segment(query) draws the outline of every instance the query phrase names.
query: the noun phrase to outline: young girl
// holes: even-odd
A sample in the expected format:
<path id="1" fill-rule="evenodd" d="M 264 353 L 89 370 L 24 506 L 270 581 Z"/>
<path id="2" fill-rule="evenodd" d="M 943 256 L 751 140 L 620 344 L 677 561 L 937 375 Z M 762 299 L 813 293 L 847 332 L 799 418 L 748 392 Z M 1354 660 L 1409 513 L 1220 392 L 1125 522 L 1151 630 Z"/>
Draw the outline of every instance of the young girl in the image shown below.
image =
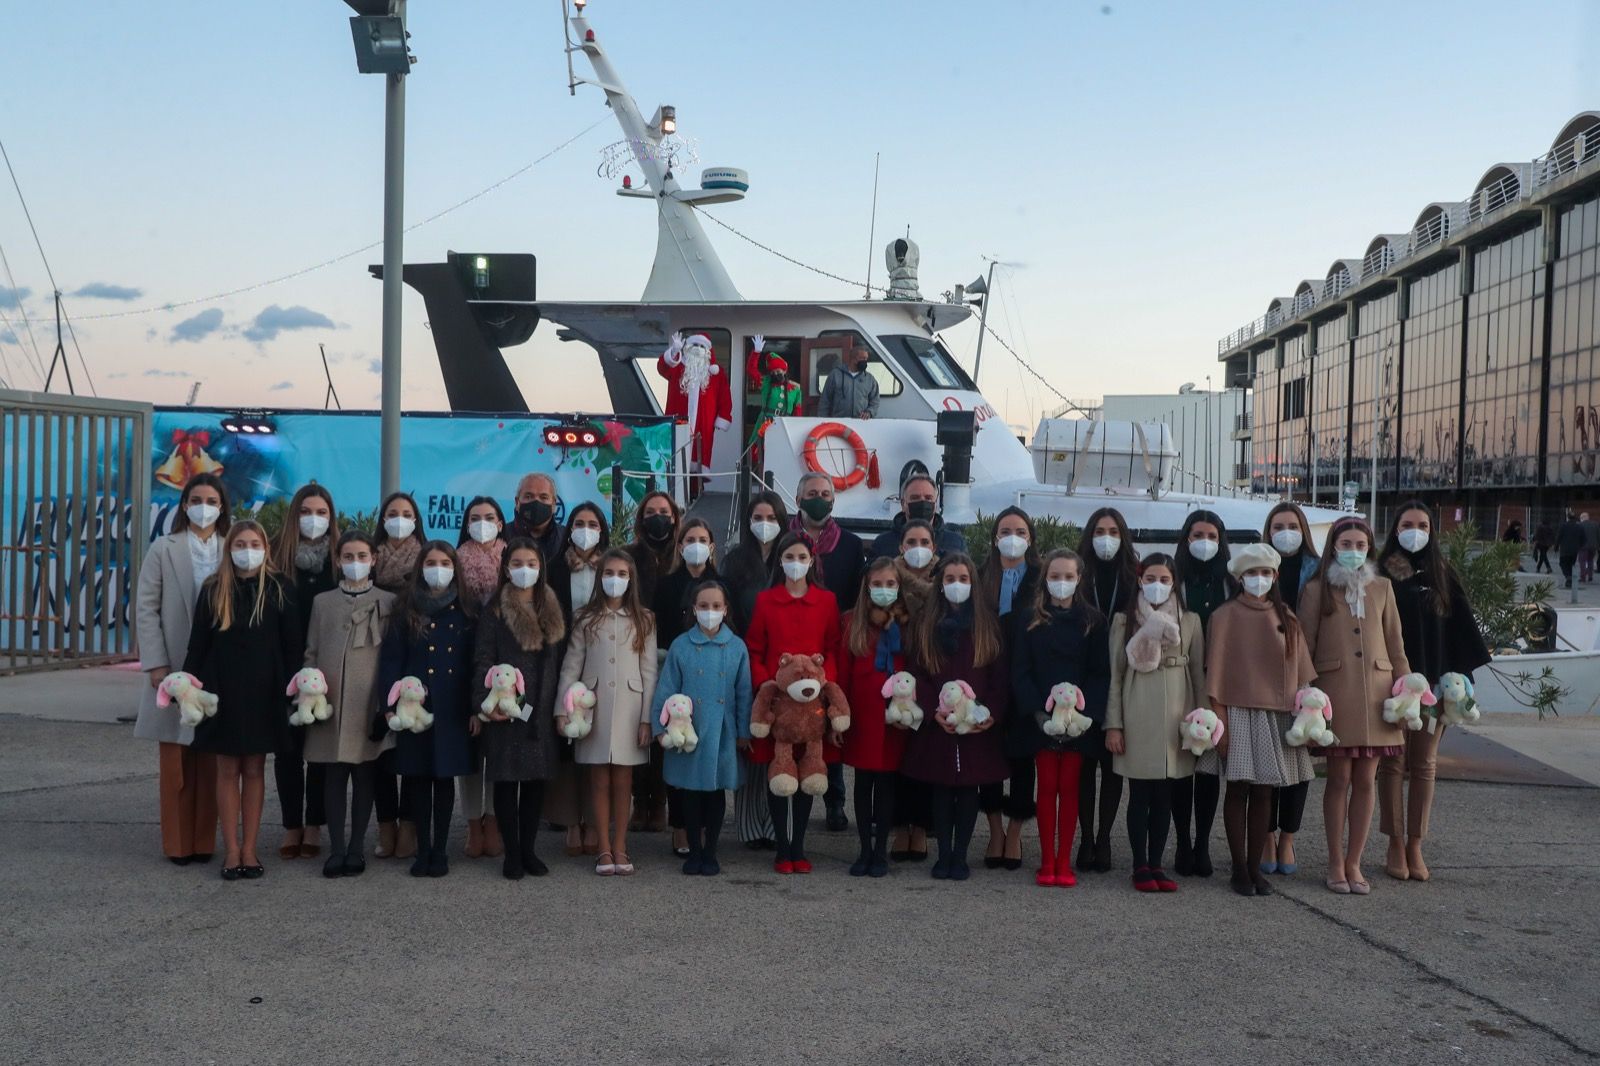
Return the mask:
<path id="1" fill-rule="evenodd" d="M 683 513 L 669 492 L 657 490 L 649 493 L 641 500 L 632 543 L 628 547 L 637 567 L 635 581 L 642 604 L 650 609 L 655 604 L 658 583 L 681 565 L 675 544 Z M 662 777 L 662 751 L 652 746 L 647 752 L 647 762 L 633 774 L 633 812 L 630 828 L 636 831 L 662 832 L 669 824 L 668 799 Z M 664 656 L 666 646 L 657 633 L 657 649 Z"/>
<path id="2" fill-rule="evenodd" d="M 569 511 L 565 534 L 566 546 L 548 561 L 550 572 L 547 579 L 560 605 L 566 630 L 570 634 L 576 610 L 589 603 L 597 586 L 599 560 L 609 548 L 609 524 L 602 509 L 594 502 L 583 502 Z M 546 811 L 552 823 L 566 826 L 565 853 L 570 856 L 584 854 L 597 855 L 599 851 L 586 773 L 575 761 L 572 743 L 562 740 L 558 742 L 559 767 L 546 792 Z"/>
<path id="3" fill-rule="evenodd" d="M 1107 619 L 1126 611 L 1136 592 L 1138 558 L 1125 520 L 1117 509 L 1106 507 L 1091 513 L 1085 527 L 1086 544 L 1093 550 L 1083 552 L 1084 568 L 1080 595 Z M 1111 831 L 1122 796 L 1122 781 L 1113 768 L 1111 753 L 1102 748 L 1097 757 L 1085 760 L 1079 783 L 1079 820 L 1081 840 L 1076 863 L 1078 870 L 1104 872 L 1111 870 Z M 1096 830 L 1096 771 L 1100 776 L 1098 791 L 1099 819 Z"/>
<path id="4" fill-rule="evenodd" d="M 468 504 L 457 542 L 458 577 L 461 595 L 480 611 L 489 605 L 501 586 L 502 564 L 506 543 L 504 539 L 505 521 L 499 503 L 489 496 L 476 496 Z M 473 770 L 458 780 L 458 794 L 466 820 L 467 836 L 464 853 L 467 858 L 500 857 L 506 851 L 496 812 L 486 810 L 486 789 L 481 745 L 474 745 L 471 759 Z"/>
<path id="5" fill-rule="evenodd" d="M 235 522 L 227 533 L 218 570 L 201 589 L 183 668 L 219 698 L 217 713 L 195 726 L 192 747 L 217 756 L 217 796 L 226 853 L 222 871 L 223 880 L 254 879 L 264 875 L 256 848 L 264 798 L 264 766 L 267 753 L 282 750 L 288 738 L 287 708 L 284 694 L 289 678 L 298 668 L 303 653 L 293 600 L 267 558 L 267 537 L 258 522 Z"/>
<path id="6" fill-rule="evenodd" d="M 292 588 L 300 636 L 303 645 L 316 596 L 335 587 L 337 580 L 333 547 L 340 535 L 336 509 L 329 491 L 313 482 L 300 488 L 292 498 L 271 553 L 275 572 Z M 281 809 L 284 838 L 279 849 L 280 858 L 314 857 L 320 853 L 319 833 L 325 821 L 323 771 L 319 765 L 308 766 L 303 754 L 306 727 L 289 726 L 286 747 L 274 755 L 274 774 Z"/>
<path id="7" fill-rule="evenodd" d="M 309 621 L 304 665 L 322 670 L 328 683 L 329 719 L 305 726 L 305 754 L 310 763 L 322 771 L 330 850 L 322 871 L 326 877 L 355 876 L 365 872 L 364 839 L 372 808 L 378 757 L 394 746 L 387 730 L 380 741 L 371 740 L 370 730 L 380 696 L 377 683 L 380 650 L 396 597 L 374 585 L 370 577 L 375 554 L 371 536 L 353 529 L 339 537 L 335 554 L 340 576 L 338 587 L 316 596 Z M 347 807 L 350 832 L 347 846 L 345 832 Z"/>
<path id="8" fill-rule="evenodd" d="M 1282 559 L 1278 581 L 1281 597 L 1291 609 L 1298 610 L 1301 589 L 1315 575 L 1321 560 L 1311 536 L 1309 523 L 1300 507 L 1292 502 L 1281 502 L 1269 512 L 1262 535 L 1279 552 Z M 1269 837 L 1261 865 L 1263 872 L 1289 875 L 1297 871 L 1294 837 L 1300 828 L 1309 787 L 1309 781 L 1297 785 L 1274 789 L 1272 795 L 1272 812 Z M 1275 841 L 1270 834 L 1277 833 Z"/>
<path id="9" fill-rule="evenodd" d="M 702 518 L 688 518 L 680 524 L 677 536 L 678 563 L 674 569 L 659 578 L 652 607 L 658 627 L 658 646 L 664 653 L 679 636 L 695 626 L 694 589 L 703 582 L 718 579 L 715 557 L 715 542 L 711 528 Z M 690 847 L 676 789 L 669 784 L 664 786 L 667 794 L 668 824 L 673 832 L 673 851 L 680 859 L 690 856 Z M 653 756 L 664 759 L 664 753 L 652 752 Z"/>
<path id="10" fill-rule="evenodd" d="M 189 480 L 179 498 L 172 532 L 150 544 L 139 571 L 135 616 L 141 669 L 148 675 L 149 685 L 142 686 L 134 736 L 158 742 L 160 822 L 163 853 L 177 866 L 210 862 L 216 841 L 218 775 L 215 756 L 192 748 L 193 730 L 181 723 L 176 705 L 157 706 L 158 688 L 167 675 L 183 662 L 189 643 L 198 592 L 219 567 L 222 543 L 229 529 L 228 499 L 222 481 L 214 474 L 199 474 Z"/>
<path id="11" fill-rule="evenodd" d="M 1237 591 L 1226 569 L 1231 556 L 1227 541 L 1227 532 L 1220 516 L 1206 509 L 1191 512 L 1180 532 L 1178 549 L 1173 557 L 1173 574 L 1183 608 L 1197 617 L 1203 634 L 1213 610 Z M 1209 851 L 1212 828 L 1220 794 L 1220 781 L 1214 774 L 1192 774 L 1192 758 L 1189 772 L 1171 781 L 1172 818 L 1178 832 L 1174 869 L 1179 875 L 1209 877 L 1214 870 Z M 1203 695 L 1204 688 L 1196 689 L 1196 697 Z M 1203 668 L 1203 662 L 1196 662 L 1196 670 Z M 1184 713 L 1199 705 L 1192 703 Z"/>
<path id="12" fill-rule="evenodd" d="M 1435 542 L 1433 515 L 1425 504 L 1414 500 L 1400 506 L 1377 565 L 1391 581 L 1409 667 L 1435 685 L 1444 673 L 1457 672 L 1469 677 L 1491 659 L 1458 576 Z M 1389 838 L 1385 871 L 1393 878 L 1429 881 L 1430 873 L 1421 853 L 1427 832 L 1434 790 L 1437 749 L 1444 727 L 1436 725 L 1434 731 L 1406 731 L 1403 755 L 1380 758 L 1378 774 L 1381 831 Z M 1403 779 L 1410 774 L 1409 796 L 1403 788 Z"/>
<path id="13" fill-rule="evenodd" d="M 610 549 L 599 560 L 600 582 L 589 604 L 577 611 L 563 660 L 554 709 L 558 726 L 565 726 L 564 697 L 574 682 L 582 681 L 597 697 L 590 734 L 576 742 L 576 761 L 588 768 L 599 850 L 594 873 L 604 876 L 633 874 L 635 870 L 626 850 L 633 768 L 646 763 L 650 741 L 649 712 L 657 680 L 658 666 L 655 623 L 652 613 L 642 605 L 633 556 L 626 550 Z"/>
<path id="14" fill-rule="evenodd" d="M 892 675 L 904 669 L 904 649 L 912 619 L 900 596 L 895 561 L 883 556 L 868 563 L 854 609 L 844 612 L 841 622 L 840 682 L 853 713 L 851 727 L 844 735 L 843 760 L 855 770 L 854 803 L 860 852 L 848 872 L 853 876 L 884 877 L 888 871 L 888 836 L 894 821 L 896 779 L 909 731 L 903 726 L 888 726 L 879 708 L 886 703 L 882 689 Z"/>
<path id="15" fill-rule="evenodd" d="M 1371 889 L 1361 872 L 1361 858 L 1371 825 L 1378 758 L 1403 754 L 1403 727 L 1383 721 L 1382 709 L 1394 681 L 1410 672 L 1390 582 L 1378 575 L 1372 561 L 1376 553 L 1370 528 L 1361 518 L 1349 517 L 1336 520 L 1328 535 L 1329 550 L 1316 577 L 1303 588 L 1298 615 L 1317 675 L 1316 685 L 1327 693 L 1334 716 L 1330 727 L 1340 741 L 1337 747 L 1312 751 L 1329 759 L 1323 804 L 1329 858 L 1327 887 L 1335 893 L 1366 895 Z"/>
<path id="16" fill-rule="evenodd" d="M 775 585 L 758 595 L 747 640 L 752 669 L 752 692 L 759 692 L 761 685 L 774 676 L 782 654 L 824 655 L 826 680 L 837 682 L 840 616 L 834 595 L 822 586 L 816 567 L 816 558 L 805 536 L 790 532 L 781 537 L 776 548 L 780 569 Z M 773 869 L 780 874 L 809 873 L 813 867 L 805 855 L 804 841 L 813 801 L 812 795 L 800 791 L 790 798 L 773 795 L 766 789 L 778 847 Z M 752 742 L 750 759 L 764 786 L 774 749 L 771 737 Z M 837 761 L 840 756 L 839 738 L 833 737 L 824 746 L 825 761 Z"/>
<path id="17" fill-rule="evenodd" d="M 1298 620 L 1276 593 L 1279 554 L 1269 546 L 1253 543 L 1238 550 L 1229 562 L 1229 573 L 1241 583 L 1243 592 L 1214 611 L 1206 639 L 1206 683 L 1212 710 L 1224 720 L 1225 732 L 1217 747 L 1201 756 L 1197 769 L 1219 775 L 1226 784 L 1224 820 L 1232 864 L 1231 887 L 1240 895 L 1270 896 L 1272 889 L 1257 865 L 1268 833 L 1271 788 L 1307 782 L 1312 776 L 1311 757 L 1304 747 L 1289 747 L 1283 739 L 1298 691 L 1316 676 Z"/>
<path id="18" fill-rule="evenodd" d="M 417 831 L 416 856 L 410 870 L 412 876 L 442 877 L 448 874 L 447 841 L 454 804 L 455 778 L 471 771 L 471 736 L 477 729 L 476 709 L 472 704 L 472 645 L 476 605 L 459 591 L 457 556 L 448 542 L 436 540 L 425 543 L 410 583 L 397 602 L 380 652 L 379 689 L 386 703 L 373 731 L 380 734 L 394 708 L 387 706 L 387 695 L 403 677 L 417 677 L 427 689 L 425 707 L 433 716 L 433 724 L 425 732 L 398 731 L 395 743 L 395 767 L 405 780 L 404 794 L 412 807 L 409 813 Z"/>
<path id="19" fill-rule="evenodd" d="M 668 698 L 681 693 L 693 702 L 692 721 L 699 741 L 693 752 L 674 750 L 665 752 L 663 769 L 665 782 L 674 789 L 683 813 L 688 853 L 682 867 L 683 874 L 713 876 L 720 873 L 717 845 L 725 813 L 725 792 L 738 784 L 736 745 L 749 740 L 752 699 L 750 660 L 745 644 L 725 626 L 729 602 L 726 589 L 717 580 L 705 580 L 694 586 L 691 603 L 696 625 L 673 641 L 664 662 L 652 702 L 651 721 L 654 734 L 659 737 L 666 733 L 661 713 Z"/>
<path id="20" fill-rule="evenodd" d="M 536 840 L 546 782 L 555 772 L 557 761 L 553 719 L 562 644 L 567 632 L 555 594 L 550 588 L 544 558 L 533 540 L 517 537 L 505 545 L 500 567 L 499 587 L 477 628 L 473 669 L 475 711 L 488 694 L 487 677 L 496 666 L 508 664 L 520 672 L 524 690 L 517 699 L 532 712 L 526 720 L 513 719 L 497 708 L 480 728 L 479 745 L 492 792 L 495 817 L 504 836 L 503 876 L 511 880 L 545 875 L 549 869 L 536 853 Z"/>
<path id="21" fill-rule="evenodd" d="M 372 574 L 373 582 L 381 589 L 399 595 L 412 585 L 425 540 L 420 521 L 420 510 L 411 494 L 397 491 L 384 498 L 379 508 L 379 527 L 374 537 L 375 557 Z M 413 805 L 397 786 L 394 748 L 389 748 L 379 757 L 374 790 L 375 811 L 378 822 L 378 841 L 373 853 L 378 857 L 411 858 L 417 854 L 416 828 L 409 813 Z"/>
<path id="22" fill-rule="evenodd" d="M 965 880 L 971 874 L 965 858 L 976 820 L 979 787 L 1005 778 L 1007 766 L 996 727 L 1004 724 L 1009 710 L 1010 686 L 1001 640 L 999 620 L 988 604 L 971 596 L 976 569 L 965 553 L 949 553 L 938 562 L 933 576 L 937 599 L 915 622 L 910 656 L 911 672 L 917 681 L 917 698 L 927 717 L 909 740 L 903 763 L 906 775 L 931 785 L 934 830 L 939 843 L 939 857 L 931 872 L 936 879 Z M 940 707 L 940 690 L 953 680 L 967 683 L 978 703 L 988 708 L 990 717 L 967 734 L 959 735 Z"/>
<path id="23" fill-rule="evenodd" d="M 894 561 L 899 590 L 898 600 L 905 606 L 909 618 L 920 618 L 932 604 L 936 536 L 933 526 L 926 520 L 910 519 L 902 525 L 898 554 Z M 927 833 L 932 827 L 931 795 L 926 784 L 898 772 L 895 783 L 895 812 L 899 820 L 894 829 L 894 842 L 889 856 L 896 862 L 923 861 L 927 858 Z"/>
<path id="24" fill-rule="evenodd" d="M 1129 780 L 1127 824 L 1134 868 L 1133 885 L 1140 892 L 1175 892 L 1178 885 L 1164 872 L 1163 855 L 1172 812 L 1174 784 L 1192 775 L 1196 759 L 1180 745 L 1179 731 L 1182 720 L 1205 694 L 1203 628 L 1197 612 L 1186 609 L 1174 557 L 1155 552 L 1143 558 L 1138 571 L 1139 595 L 1111 626 L 1111 685 L 1106 720 L 1106 746 L 1113 755 L 1116 772 Z"/>
<path id="25" fill-rule="evenodd" d="M 1007 507 L 996 516 L 991 547 L 979 577 L 981 595 L 996 611 L 1009 638 L 1032 617 L 1040 574 L 1032 520 L 1020 507 Z M 988 819 L 989 840 L 984 862 L 987 868 L 1019 869 L 1021 865 L 1021 836 L 1025 822 L 1034 817 L 1035 763 L 1032 736 L 1033 724 L 1023 716 L 1012 716 L 1001 740 L 1009 765 L 1009 791 L 1002 782 L 985 786 L 980 792 L 980 808 Z M 1002 815 L 1010 821 L 1003 824 Z"/>
<path id="26" fill-rule="evenodd" d="M 731 597 L 729 622 L 738 636 L 747 634 L 758 595 L 772 584 L 778 567 L 775 549 L 777 541 L 790 522 L 788 513 L 780 497 L 768 490 L 753 494 L 745 510 L 743 532 L 739 544 L 726 556 L 723 575 Z M 747 749 L 742 747 L 738 753 L 740 785 L 734 794 L 734 819 L 740 842 L 753 850 L 773 847 L 773 836 L 765 775 L 749 761 Z"/>
<path id="27" fill-rule="evenodd" d="M 1078 782 L 1084 759 L 1097 758 L 1102 749 L 1109 674 L 1106 622 L 1079 593 L 1083 567 L 1081 557 L 1068 549 L 1055 550 L 1043 561 L 1044 588 L 1012 630 L 1012 673 L 1015 710 L 1011 734 L 1033 751 L 1038 780 L 1038 826 L 1042 861 L 1036 875 L 1037 885 L 1070 887 L 1077 883 L 1071 864 L 1079 798 Z M 1068 681 L 1084 691 L 1084 713 L 1096 724 L 1077 738 L 1046 735 L 1041 727 L 1048 716 L 1046 705 L 1053 685 Z"/>

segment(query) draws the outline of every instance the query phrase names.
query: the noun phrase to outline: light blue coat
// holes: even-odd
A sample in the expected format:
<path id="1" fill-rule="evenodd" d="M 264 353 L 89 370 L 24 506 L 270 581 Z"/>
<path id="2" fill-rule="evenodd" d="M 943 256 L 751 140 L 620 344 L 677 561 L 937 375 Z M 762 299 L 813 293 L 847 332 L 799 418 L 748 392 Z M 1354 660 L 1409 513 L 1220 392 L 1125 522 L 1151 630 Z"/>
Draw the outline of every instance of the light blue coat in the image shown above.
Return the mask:
<path id="1" fill-rule="evenodd" d="M 665 730 L 660 717 L 666 699 L 675 694 L 687 695 L 693 702 L 693 722 L 699 743 L 692 753 L 670 750 L 664 754 L 663 776 L 667 784 L 677 788 L 704 791 L 732 789 L 738 786 L 736 739 L 749 738 L 753 690 L 747 645 L 724 624 L 710 637 L 697 625 L 675 639 L 661 668 L 652 703 L 651 720 L 653 733 L 658 738 Z"/>

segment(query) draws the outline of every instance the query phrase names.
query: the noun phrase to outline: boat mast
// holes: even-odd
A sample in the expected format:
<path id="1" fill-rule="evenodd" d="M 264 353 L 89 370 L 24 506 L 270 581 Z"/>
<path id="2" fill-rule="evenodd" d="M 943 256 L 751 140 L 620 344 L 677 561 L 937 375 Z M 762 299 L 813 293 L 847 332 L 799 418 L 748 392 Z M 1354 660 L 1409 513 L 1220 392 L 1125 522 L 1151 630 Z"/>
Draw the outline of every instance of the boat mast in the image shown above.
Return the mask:
<path id="1" fill-rule="evenodd" d="M 591 63 L 595 79 L 573 78 L 573 84 L 593 84 L 603 91 L 658 207 L 658 243 L 654 263 L 642 299 L 647 302 L 674 301 L 728 302 L 742 298 L 703 229 L 690 200 L 703 199 L 698 190 L 683 190 L 659 149 L 665 134 L 659 121 L 647 122 L 626 90 L 583 13 L 584 3 L 578 3 L 570 20 L 569 52 L 582 51 Z M 632 195 L 650 195 L 634 190 Z"/>

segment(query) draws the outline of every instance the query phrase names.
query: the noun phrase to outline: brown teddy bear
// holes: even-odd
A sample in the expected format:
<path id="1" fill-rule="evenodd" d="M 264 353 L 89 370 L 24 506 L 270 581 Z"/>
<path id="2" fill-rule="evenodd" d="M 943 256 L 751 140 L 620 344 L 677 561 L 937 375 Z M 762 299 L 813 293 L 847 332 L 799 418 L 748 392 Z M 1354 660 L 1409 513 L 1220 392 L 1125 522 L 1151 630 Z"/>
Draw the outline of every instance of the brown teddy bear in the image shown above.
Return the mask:
<path id="1" fill-rule="evenodd" d="M 772 735 L 775 751 L 769 769 L 769 788 L 775 796 L 793 796 L 799 789 L 813 796 L 823 795 L 828 787 L 822 745 L 827 725 L 842 733 L 850 726 L 850 710 L 841 687 L 825 678 L 823 655 L 804 656 L 786 653 L 781 656 L 775 677 L 762 684 L 753 705 L 750 732 L 757 739 Z"/>

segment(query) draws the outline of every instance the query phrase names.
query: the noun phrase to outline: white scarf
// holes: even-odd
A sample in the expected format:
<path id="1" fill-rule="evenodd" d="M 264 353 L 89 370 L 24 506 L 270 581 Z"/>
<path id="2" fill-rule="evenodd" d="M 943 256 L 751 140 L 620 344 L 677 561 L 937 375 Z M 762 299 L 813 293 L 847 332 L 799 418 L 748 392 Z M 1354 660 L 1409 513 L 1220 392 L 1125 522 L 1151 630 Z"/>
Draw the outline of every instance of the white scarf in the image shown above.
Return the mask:
<path id="1" fill-rule="evenodd" d="M 1354 618 L 1365 619 L 1366 589 L 1377 576 L 1376 569 L 1373 563 L 1369 561 L 1355 571 L 1351 571 L 1343 565 L 1336 563 L 1328 567 L 1325 575 L 1327 583 L 1332 586 L 1343 590 L 1345 600 Z"/>
<path id="2" fill-rule="evenodd" d="M 1171 597 L 1159 607 L 1154 607 L 1141 596 L 1136 605 L 1136 615 L 1140 627 L 1127 644 L 1126 653 L 1130 665 L 1136 672 L 1145 673 L 1154 672 L 1160 665 L 1164 649 L 1177 647 L 1179 639 L 1179 611 L 1176 598 Z"/>

